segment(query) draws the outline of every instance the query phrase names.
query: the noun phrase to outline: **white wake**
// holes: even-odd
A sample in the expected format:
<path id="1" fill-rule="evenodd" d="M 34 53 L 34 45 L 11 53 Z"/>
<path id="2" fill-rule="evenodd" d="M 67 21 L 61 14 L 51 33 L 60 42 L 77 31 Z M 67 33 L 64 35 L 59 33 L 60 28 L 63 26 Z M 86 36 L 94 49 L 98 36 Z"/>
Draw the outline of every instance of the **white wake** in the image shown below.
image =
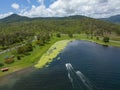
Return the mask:
<path id="1" fill-rule="evenodd" d="M 94 90 L 91 82 L 86 78 L 84 74 L 83 74 L 79 71 L 75 71 L 71 64 L 72 63 L 68 63 L 64 65 L 66 66 L 68 73 L 68 78 L 69 78 L 71 83 L 72 83 L 73 88 L 76 90 Z"/>

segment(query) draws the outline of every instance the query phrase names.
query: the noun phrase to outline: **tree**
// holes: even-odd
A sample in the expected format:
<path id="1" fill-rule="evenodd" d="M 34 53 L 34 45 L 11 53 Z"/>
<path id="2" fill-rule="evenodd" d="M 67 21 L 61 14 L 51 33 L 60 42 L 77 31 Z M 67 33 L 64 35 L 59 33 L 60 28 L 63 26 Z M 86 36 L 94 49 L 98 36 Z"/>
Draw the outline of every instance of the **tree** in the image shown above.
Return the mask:
<path id="1" fill-rule="evenodd" d="M 22 47 L 17 48 L 17 53 L 20 54 L 24 54 L 25 52 L 25 46 L 20 46 Z"/>
<path id="2" fill-rule="evenodd" d="M 27 43 L 27 44 L 18 48 L 17 49 L 17 53 L 20 54 L 27 54 L 25 53 L 29 52 L 33 50 L 33 47 L 31 43 Z"/>
<path id="3" fill-rule="evenodd" d="M 62 34 L 58 33 L 55 35 L 60 38 L 62 36 L 60 35 Z"/>
<path id="4" fill-rule="evenodd" d="M 21 58 L 18 54 L 17 59 L 17 60 L 21 60 Z"/>
<path id="5" fill-rule="evenodd" d="M 104 37 L 103 40 L 105 43 L 109 42 L 109 37 Z"/>
<path id="6" fill-rule="evenodd" d="M 5 61 L 4 61 L 6 64 L 10 64 L 14 62 L 14 58 L 10 57 L 12 58 L 5 59 Z"/>
<path id="7" fill-rule="evenodd" d="M 25 46 L 25 47 L 26 50 L 24 51 L 29 52 L 33 50 L 33 47 L 31 43 L 27 43 Z"/>
<path id="8" fill-rule="evenodd" d="M 96 40 L 99 40 L 99 37 L 96 37 Z"/>
<path id="9" fill-rule="evenodd" d="M 72 35 L 71 33 L 67 35 L 71 38 L 73 38 L 73 34 Z"/>
<path id="10" fill-rule="evenodd" d="M 5 65 L 2 63 L 0 63 L 0 67 L 3 67 Z"/>

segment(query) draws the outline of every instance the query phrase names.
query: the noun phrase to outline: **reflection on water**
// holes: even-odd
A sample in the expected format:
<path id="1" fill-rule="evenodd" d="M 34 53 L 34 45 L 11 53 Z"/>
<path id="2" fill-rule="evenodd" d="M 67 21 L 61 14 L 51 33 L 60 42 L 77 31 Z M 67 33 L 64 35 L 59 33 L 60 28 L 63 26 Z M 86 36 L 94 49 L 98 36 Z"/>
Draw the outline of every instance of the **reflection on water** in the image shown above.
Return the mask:
<path id="1" fill-rule="evenodd" d="M 51 66 L 38 70 L 34 69 L 33 68 L 31 73 L 31 69 L 20 74 L 21 73 L 16 74 L 15 72 L 13 76 L 8 76 L 1 78 L 0 79 L 0 90 L 77 90 L 120 90 L 120 48 L 110 47 L 105 47 L 94 43 L 83 41 L 73 41 L 67 46 L 63 52 L 58 55 L 50 65 Z M 58 58 L 59 56 L 61 60 L 56 59 Z M 71 64 L 66 64 L 69 62 Z"/>

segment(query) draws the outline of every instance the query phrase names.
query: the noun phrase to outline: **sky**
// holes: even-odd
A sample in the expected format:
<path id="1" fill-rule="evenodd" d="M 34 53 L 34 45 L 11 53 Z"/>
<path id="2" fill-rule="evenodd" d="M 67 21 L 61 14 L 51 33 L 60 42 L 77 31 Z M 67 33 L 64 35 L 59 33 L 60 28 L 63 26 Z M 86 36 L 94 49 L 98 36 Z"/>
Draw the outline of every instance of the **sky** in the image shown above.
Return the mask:
<path id="1" fill-rule="evenodd" d="M 4 18 L 14 13 L 23 16 L 25 16 L 33 18 L 34 17 L 61 17 L 75 15 L 82 15 L 94 18 L 104 18 L 109 17 L 111 16 L 120 14 L 120 0 L 0 0 L 0 19 Z"/>

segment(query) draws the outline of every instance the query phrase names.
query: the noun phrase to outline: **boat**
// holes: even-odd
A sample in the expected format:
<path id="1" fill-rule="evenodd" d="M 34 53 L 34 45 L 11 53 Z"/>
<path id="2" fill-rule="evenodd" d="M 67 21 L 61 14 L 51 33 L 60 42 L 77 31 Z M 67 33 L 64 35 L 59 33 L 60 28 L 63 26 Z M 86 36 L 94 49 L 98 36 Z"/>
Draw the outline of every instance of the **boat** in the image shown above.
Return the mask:
<path id="1" fill-rule="evenodd" d="M 9 70 L 9 68 L 2 68 L 1 71 L 4 72 Z"/>

